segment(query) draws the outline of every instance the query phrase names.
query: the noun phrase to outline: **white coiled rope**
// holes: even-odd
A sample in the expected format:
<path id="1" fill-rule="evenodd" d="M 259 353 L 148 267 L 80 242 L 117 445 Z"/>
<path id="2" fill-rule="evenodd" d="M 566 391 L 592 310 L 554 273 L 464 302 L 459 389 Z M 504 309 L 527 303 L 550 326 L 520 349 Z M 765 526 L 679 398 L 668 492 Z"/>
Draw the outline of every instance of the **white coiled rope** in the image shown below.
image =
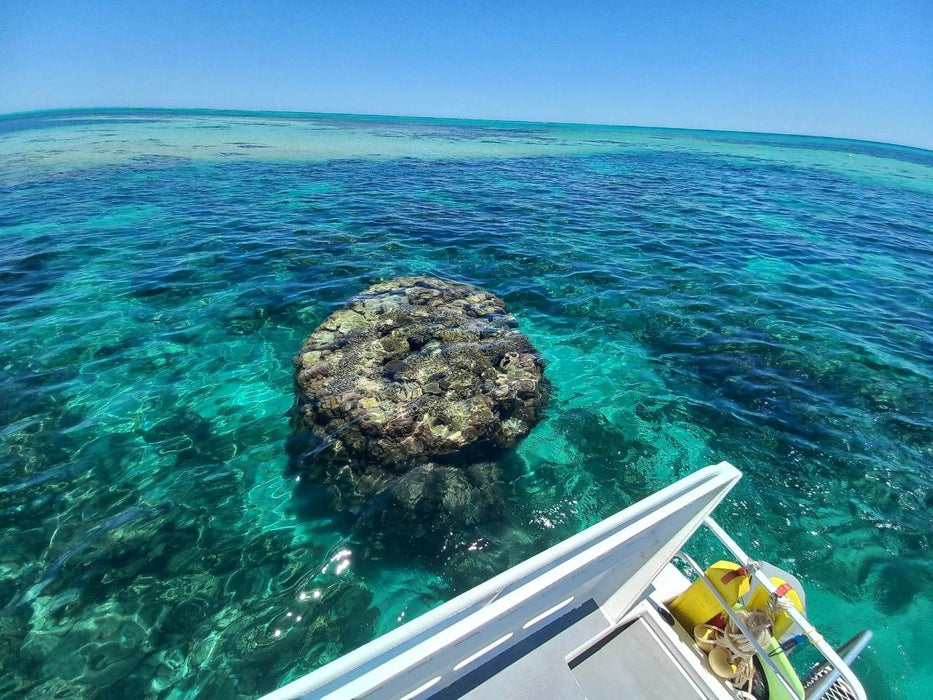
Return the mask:
<path id="1" fill-rule="evenodd" d="M 736 666 L 736 675 L 730 679 L 733 686 L 739 690 L 739 696 L 743 698 L 752 696 L 745 691 L 750 691 L 755 672 L 753 660 L 756 652 L 751 642 L 730 617 L 723 630 L 706 624 L 698 625 L 694 634 L 699 636 L 708 629 L 716 630 L 714 636 L 705 638 L 706 643 L 713 647 L 722 647 L 728 652 L 728 664 Z M 753 635 L 761 647 L 766 647 L 770 641 L 773 618 L 772 610 L 739 610 L 734 612 Z"/>

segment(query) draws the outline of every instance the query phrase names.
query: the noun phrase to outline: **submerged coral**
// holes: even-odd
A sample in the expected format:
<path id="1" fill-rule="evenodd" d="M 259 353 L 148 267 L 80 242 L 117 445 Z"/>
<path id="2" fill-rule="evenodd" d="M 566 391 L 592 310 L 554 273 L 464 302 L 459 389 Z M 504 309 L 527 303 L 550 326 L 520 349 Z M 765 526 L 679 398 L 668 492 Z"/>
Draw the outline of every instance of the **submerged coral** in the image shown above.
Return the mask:
<path id="1" fill-rule="evenodd" d="M 294 428 L 308 440 L 303 449 L 306 464 L 315 464 L 321 477 L 351 500 L 386 491 L 393 502 L 410 509 L 422 508 L 422 496 L 446 505 L 441 510 L 467 514 L 476 510 L 466 494 L 471 487 L 489 486 L 488 476 L 476 482 L 467 466 L 480 461 L 490 449 L 513 447 L 540 420 L 548 389 L 539 352 L 518 329 L 502 300 L 476 287 L 428 277 L 402 277 L 371 286 L 328 317 L 306 340 L 296 358 Z M 405 481 L 393 483 L 402 474 L 411 474 Z"/>

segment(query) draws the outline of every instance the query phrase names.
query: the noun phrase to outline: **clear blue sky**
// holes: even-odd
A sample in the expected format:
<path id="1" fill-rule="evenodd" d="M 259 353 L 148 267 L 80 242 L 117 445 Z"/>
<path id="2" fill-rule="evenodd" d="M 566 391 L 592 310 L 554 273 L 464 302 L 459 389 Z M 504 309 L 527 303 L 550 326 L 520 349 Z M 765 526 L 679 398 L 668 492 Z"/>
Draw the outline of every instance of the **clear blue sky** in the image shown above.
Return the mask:
<path id="1" fill-rule="evenodd" d="M 711 128 L 847 136 L 933 148 L 933 0 L 898 1 L 718 2 L 546 2 L 364 2 L 264 1 L 57 2 L 34 0 L 0 0 L 0 113 L 38 109 L 92 106 L 199 107 L 421 115 Z"/>

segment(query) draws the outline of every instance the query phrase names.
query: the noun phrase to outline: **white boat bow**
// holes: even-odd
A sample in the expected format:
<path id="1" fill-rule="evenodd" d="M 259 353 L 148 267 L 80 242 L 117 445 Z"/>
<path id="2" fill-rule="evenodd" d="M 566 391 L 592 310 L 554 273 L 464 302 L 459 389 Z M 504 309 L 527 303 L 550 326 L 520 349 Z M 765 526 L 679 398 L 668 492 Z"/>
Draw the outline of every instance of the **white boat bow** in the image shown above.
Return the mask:
<path id="1" fill-rule="evenodd" d="M 429 612 L 265 696 L 264 700 L 303 698 L 451 698 L 455 697 L 564 698 L 738 698 L 732 686 L 713 674 L 692 639 L 692 630 L 683 630 L 666 611 L 663 604 L 684 590 L 690 581 L 671 563 L 676 559 L 690 560 L 681 550 L 702 525 L 710 527 L 743 566 L 756 567 L 734 541 L 711 520 L 711 513 L 742 476 L 730 463 L 723 462 L 698 471 L 494 577 Z M 855 698 L 866 698 L 860 684 L 848 666 L 796 610 L 794 620 L 831 663 L 831 671 L 822 675 L 824 690 L 841 674 Z M 775 585 L 759 570 L 752 575 L 772 593 Z M 775 666 L 766 652 L 765 663 Z"/>

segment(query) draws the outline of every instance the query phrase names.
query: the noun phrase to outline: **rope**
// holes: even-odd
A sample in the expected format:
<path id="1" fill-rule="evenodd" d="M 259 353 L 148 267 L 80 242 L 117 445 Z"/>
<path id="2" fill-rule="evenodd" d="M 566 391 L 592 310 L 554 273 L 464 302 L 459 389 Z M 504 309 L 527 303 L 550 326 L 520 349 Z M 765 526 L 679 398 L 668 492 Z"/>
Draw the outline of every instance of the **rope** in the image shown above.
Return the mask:
<path id="1" fill-rule="evenodd" d="M 769 610 L 772 618 L 776 617 L 780 612 L 786 612 L 792 609 L 796 609 L 796 607 L 789 595 L 772 595 L 769 598 Z"/>
<path id="2" fill-rule="evenodd" d="M 755 671 L 753 660 L 756 653 L 752 644 L 730 617 L 724 629 L 715 628 L 719 634 L 705 640 L 711 647 L 723 647 L 728 655 L 727 660 L 730 665 L 736 665 L 737 671 L 731 680 L 733 687 L 750 691 Z M 770 610 L 740 610 L 735 612 L 763 648 L 770 642 L 773 617 Z M 712 626 L 704 624 L 695 628 L 695 636 L 701 633 Z"/>
<path id="3" fill-rule="evenodd" d="M 745 687 L 750 690 L 755 671 L 753 660 L 756 653 L 751 643 L 730 618 L 725 628 L 723 638 L 728 644 L 728 648 L 732 655 L 731 662 L 737 664 L 738 671 L 732 683 L 737 687 Z M 745 625 L 754 636 L 760 646 L 764 647 L 770 642 L 772 618 L 767 612 L 756 610 L 751 611 L 739 611 L 738 614 Z"/>

